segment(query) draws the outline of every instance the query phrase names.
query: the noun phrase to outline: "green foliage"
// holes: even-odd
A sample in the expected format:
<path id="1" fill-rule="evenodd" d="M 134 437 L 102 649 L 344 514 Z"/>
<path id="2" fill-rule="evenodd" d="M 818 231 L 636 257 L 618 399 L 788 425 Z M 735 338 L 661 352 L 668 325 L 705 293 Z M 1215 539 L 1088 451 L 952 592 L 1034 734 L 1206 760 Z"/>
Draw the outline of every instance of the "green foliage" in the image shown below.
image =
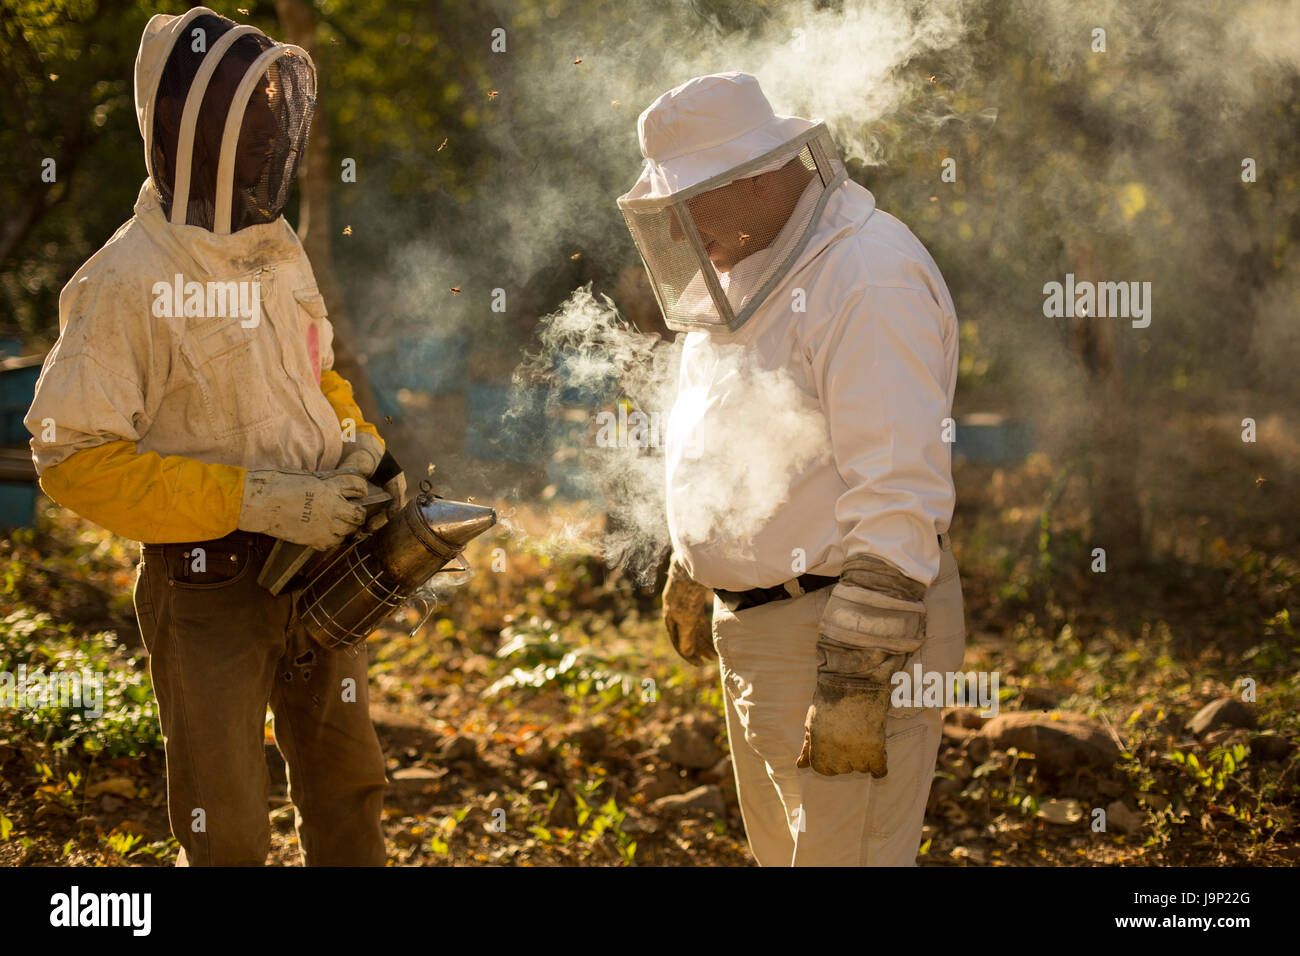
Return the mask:
<path id="1" fill-rule="evenodd" d="M 494 696 L 508 689 L 519 688 L 539 689 L 551 685 L 580 698 L 593 693 L 614 699 L 623 695 L 639 701 L 641 696 L 641 677 L 616 665 L 601 648 L 591 644 L 576 644 L 567 639 L 552 620 L 532 617 L 525 624 L 508 626 L 502 630 L 503 643 L 496 653 L 498 658 L 513 665 L 510 673 L 493 683 L 486 691 L 487 696 Z"/>
<path id="2" fill-rule="evenodd" d="M 1247 748 L 1239 743 L 1230 748 L 1217 747 L 1208 754 L 1207 766 L 1203 767 L 1194 753 L 1188 753 L 1175 749 L 1169 754 L 1169 759 L 1174 763 L 1184 768 L 1193 779 L 1203 787 L 1217 792 L 1224 790 L 1225 786 L 1246 762 L 1248 754 Z"/>
<path id="3" fill-rule="evenodd" d="M 611 797 L 597 807 L 587 802 L 582 793 L 578 793 L 573 796 L 577 807 L 577 820 L 579 827 L 588 827 L 581 839 L 590 845 L 594 845 L 608 832 L 614 834 L 617 852 L 626 865 L 631 865 L 636 853 L 637 846 L 636 841 L 622 831 L 621 826 L 626 816 L 626 811 L 619 808 L 616 801 Z"/>
<path id="4" fill-rule="evenodd" d="M 32 708 L 19 707 L 10 712 L 15 725 L 31 736 L 65 753 L 79 747 L 85 755 L 134 756 L 162 749 L 162 741 L 148 675 L 117 642 L 113 633 L 80 634 L 70 622 L 55 624 L 47 614 L 20 607 L 0 621 L 0 670 L 16 675 L 19 665 L 26 666 L 29 684 L 38 674 L 81 673 L 97 675 L 103 683 L 102 715 L 95 717 L 76 707 L 60 708 L 50 699 L 47 706 Z"/>

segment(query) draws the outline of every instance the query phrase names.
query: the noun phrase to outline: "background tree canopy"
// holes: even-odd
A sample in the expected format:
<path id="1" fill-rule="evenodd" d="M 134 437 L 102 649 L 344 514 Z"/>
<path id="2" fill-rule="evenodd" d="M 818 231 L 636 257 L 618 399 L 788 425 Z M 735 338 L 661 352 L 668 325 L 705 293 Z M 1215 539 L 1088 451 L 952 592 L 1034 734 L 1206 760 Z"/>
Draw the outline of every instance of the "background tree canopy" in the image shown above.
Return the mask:
<path id="1" fill-rule="evenodd" d="M 218 12 L 313 46 L 321 81 L 314 149 L 316 227 L 304 230 L 342 340 L 372 381 L 379 406 L 411 457 L 491 456 L 478 436 L 509 404 L 501 392 L 541 317 L 586 281 L 612 295 L 628 315 L 653 315 L 635 278 L 637 258 L 613 201 L 637 173 L 636 115 L 654 96 L 691 75 L 725 68 L 756 71 L 778 110 L 826 117 L 857 178 L 917 233 L 936 257 L 955 295 L 963 330 L 961 411 L 993 410 L 1033 419 L 1043 446 L 1073 453 L 1114 493 L 1099 513 L 1141 534 L 1134 463 L 1144 430 L 1179 411 L 1285 417 L 1299 405 L 1296 252 L 1300 204 L 1293 148 L 1300 132 L 1295 3 L 1148 5 L 971 0 L 931 4 L 693 2 L 622 13 L 596 2 L 280 2 L 212 3 Z M 57 336 L 57 292 L 75 269 L 128 216 L 143 170 L 129 81 L 139 33 L 149 14 L 178 7 L 123 0 L 5 0 L 0 17 L 2 148 L 11 172 L 0 185 L 0 322 L 34 351 Z M 1069 272 L 1083 279 L 1152 283 L 1152 321 L 1144 330 L 1117 319 L 1044 317 L 1044 286 Z M 535 462 L 549 454 L 539 434 L 511 436 L 515 458 Z M 45 157 L 56 162 L 56 182 L 40 179 Z M 505 291 L 505 314 L 490 309 L 497 289 Z M 344 161 L 355 161 L 356 182 L 342 181 Z M 468 418 L 470 438 L 448 438 Z"/>

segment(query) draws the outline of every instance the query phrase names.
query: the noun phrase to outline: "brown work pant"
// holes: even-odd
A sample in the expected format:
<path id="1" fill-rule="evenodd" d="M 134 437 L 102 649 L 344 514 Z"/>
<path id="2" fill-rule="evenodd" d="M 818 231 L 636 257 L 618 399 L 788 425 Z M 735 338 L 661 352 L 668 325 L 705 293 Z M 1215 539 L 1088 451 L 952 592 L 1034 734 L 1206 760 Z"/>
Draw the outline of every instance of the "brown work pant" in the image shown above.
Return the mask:
<path id="1" fill-rule="evenodd" d="M 264 746 L 265 713 L 270 703 L 277 745 L 286 762 L 299 842 L 306 866 L 384 865 L 386 859 L 380 813 L 386 782 L 384 758 L 368 712 L 367 654 L 325 649 L 310 638 L 296 621 L 291 595 L 273 596 L 256 582 L 272 543 L 268 537 L 238 533 L 216 541 L 143 547 L 134 594 L 137 617 L 150 658 L 150 674 L 157 699 L 166 755 L 168 810 L 172 830 L 181 846 L 177 865 L 264 865 L 270 846 L 269 777 Z"/>

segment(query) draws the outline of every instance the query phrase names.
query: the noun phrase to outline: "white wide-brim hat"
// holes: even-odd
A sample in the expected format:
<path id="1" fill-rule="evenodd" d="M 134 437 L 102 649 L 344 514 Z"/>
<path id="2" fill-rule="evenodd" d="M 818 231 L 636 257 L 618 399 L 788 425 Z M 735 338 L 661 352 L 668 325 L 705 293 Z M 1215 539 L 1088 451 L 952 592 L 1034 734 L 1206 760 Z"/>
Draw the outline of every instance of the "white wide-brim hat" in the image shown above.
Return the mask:
<path id="1" fill-rule="evenodd" d="M 666 198 L 721 175 L 784 145 L 818 124 L 809 119 L 776 115 L 753 74 L 729 72 L 696 77 L 659 96 L 638 118 L 638 132 L 645 165 L 634 187 L 620 199 L 635 200 Z"/>

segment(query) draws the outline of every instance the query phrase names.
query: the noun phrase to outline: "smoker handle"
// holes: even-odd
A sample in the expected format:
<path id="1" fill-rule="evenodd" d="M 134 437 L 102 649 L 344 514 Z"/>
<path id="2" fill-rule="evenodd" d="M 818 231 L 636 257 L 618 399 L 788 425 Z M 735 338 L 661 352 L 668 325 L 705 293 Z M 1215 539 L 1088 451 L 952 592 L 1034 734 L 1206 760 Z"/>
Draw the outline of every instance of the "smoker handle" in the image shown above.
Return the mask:
<path id="1" fill-rule="evenodd" d="M 376 469 L 369 479 L 373 483 L 382 487 L 403 471 L 401 467 L 389 451 L 386 450 Z"/>

